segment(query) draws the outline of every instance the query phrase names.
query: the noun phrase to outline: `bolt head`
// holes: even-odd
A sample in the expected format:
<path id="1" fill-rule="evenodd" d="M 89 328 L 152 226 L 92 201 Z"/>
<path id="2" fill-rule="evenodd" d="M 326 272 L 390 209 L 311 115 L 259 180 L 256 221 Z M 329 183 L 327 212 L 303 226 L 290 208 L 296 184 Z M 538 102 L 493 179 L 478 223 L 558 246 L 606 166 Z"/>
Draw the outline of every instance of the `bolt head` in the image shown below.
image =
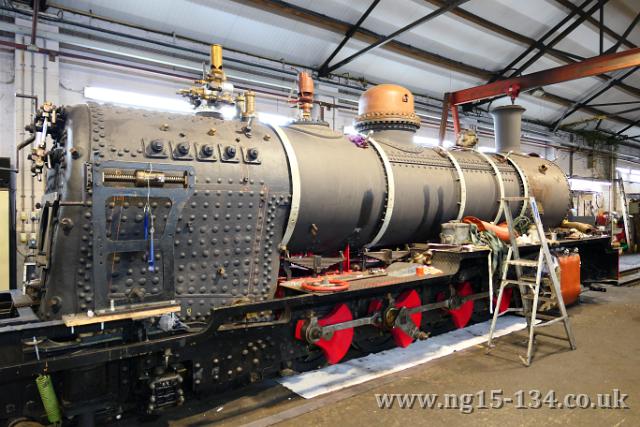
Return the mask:
<path id="1" fill-rule="evenodd" d="M 212 145 L 208 144 L 207 144 L 202 147 L 201 151 L 204 156 L 208 157 L 212 156 L 214 152 L 214 148 Z"/>
<path id="2" fill-rule="evenodd" d="M 163 151 L 164 147 L 164 141 L 159 139 L 156 139 L 151 142 L 151 150 L 157 153 Z"/>

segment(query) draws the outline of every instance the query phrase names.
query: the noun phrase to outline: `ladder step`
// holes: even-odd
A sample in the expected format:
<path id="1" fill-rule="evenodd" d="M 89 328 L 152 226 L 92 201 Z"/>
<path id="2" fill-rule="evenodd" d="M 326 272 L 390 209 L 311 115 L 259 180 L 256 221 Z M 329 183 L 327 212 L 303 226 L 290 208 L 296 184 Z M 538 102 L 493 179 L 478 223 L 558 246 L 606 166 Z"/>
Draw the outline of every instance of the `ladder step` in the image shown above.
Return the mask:
<path id="1" fill-rule="evenodd" d="M 535 282 L 533 283 L 529 281 L 517 280 L 506 279 L 500 282 L 506 286 L 511 285 L 521 285 L 529 287 L 532 287 L 532 285 L 535 285 Z"/>
<path id="2" fill-rule="evenodd" d="M 538 296 L 538 301 L 545 302 L 556 302 L 556 299 L 553 297 L 542 296 Z M 531 295 L 522 295 L 523 300 L 524 299 L 533 300 L 535 296 Z"/>
<path id="3" fill-rule="evenodd" d="M 529 201 L 529 197 L 515 196 L 513 197 L 504 197 L 500 200 L 511 202 L 509 201 Z"/>
<path id="4" fill-rule="evenodd" d="M 553 324 L 557 323 L 566 319 L 566 317 L 562 316 L 561 317 L 555 318 L 554 319 L 543 322 L 533 325 L 534 328 L 549 326 Z"/>
<path id="5" fill-rule="evenodd" d="M 539 319 L 546 320 L 551 320 L 559 318 L 559 316 L 555 316 L 541 313 L 537 313 L 537 316 L 535 316 Z"/>
<path id="6" fill-rule="evenodd" d="M 552 334 L 546 333 L 540 331 L 536 331 L 535 334 L 537 337 L 538 335 L 552 338 L 560 340 L 570 341 L 569 337 L 565 336 L 560 336 Z"/>
<path id="7" fill-rule="evenodd" d="M 538 267 L 539 263 L 537 260 L 518 259 L 508 260 L 508 264 L 517 266 L 528 267 Z"/>

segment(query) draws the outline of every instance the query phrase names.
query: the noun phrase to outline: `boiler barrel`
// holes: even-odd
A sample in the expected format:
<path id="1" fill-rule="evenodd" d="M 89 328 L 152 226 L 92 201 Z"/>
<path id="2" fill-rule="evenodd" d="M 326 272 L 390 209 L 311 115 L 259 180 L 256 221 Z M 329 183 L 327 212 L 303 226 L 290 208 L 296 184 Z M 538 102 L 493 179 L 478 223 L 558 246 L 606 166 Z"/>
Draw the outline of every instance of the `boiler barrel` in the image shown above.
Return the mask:
<path id="1" fill-rule="evenodd" d="M 328 254 L 344 249 L 347 243 L 353 248 L 401 245 L 412 242 L 423 242 L 436 236 L 442 223 L 469 215 L 488 221 L 501 221 L 503 217 L 500 206 L 500 197 L 535 196 L 542 211 L 544 224 L 550 226 L 559 225 L 569 206 L 569 187 L 564 173 L 553 163 L 541 158 L 511 153 L 508 157 L 484 154 L 474 150 L 443 150 L 394 141 L 391 135 L 375 136 L 361 147 L 321 125 L 298 124 L 282 130 L 296 160 L 296 170 L 289 175 L 299 177 L 299 205 L 291 208 L 297 212 L 295 223 L 289 223 L 291 238 L 284 241 L 290 252 Z M 511 202 L 513 215 L 525 213 L 522 202 Z"/>

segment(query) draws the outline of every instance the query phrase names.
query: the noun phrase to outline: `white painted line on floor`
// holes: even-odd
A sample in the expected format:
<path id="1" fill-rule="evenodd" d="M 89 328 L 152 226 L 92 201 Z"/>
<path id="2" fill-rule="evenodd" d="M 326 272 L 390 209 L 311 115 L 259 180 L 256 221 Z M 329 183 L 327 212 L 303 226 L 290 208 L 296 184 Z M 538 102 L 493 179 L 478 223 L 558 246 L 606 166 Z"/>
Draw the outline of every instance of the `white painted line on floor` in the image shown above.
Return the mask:
<path id="1" fill-rule="evenodd" d="M 487 343 L 490 320 L 430 338 L 424 341 L 415 342 L 407 348 L 396 348 L 329 366 L 316 370 L 278 379 L 281 384 L 302 397 L 307 399 L 355 385 L 428 362 L 467 348 L 480 344 Z M 526 321 L 521 317 L 506 315 L 498 318 L 494 336 L 498 337 L 526 328 Z"/>

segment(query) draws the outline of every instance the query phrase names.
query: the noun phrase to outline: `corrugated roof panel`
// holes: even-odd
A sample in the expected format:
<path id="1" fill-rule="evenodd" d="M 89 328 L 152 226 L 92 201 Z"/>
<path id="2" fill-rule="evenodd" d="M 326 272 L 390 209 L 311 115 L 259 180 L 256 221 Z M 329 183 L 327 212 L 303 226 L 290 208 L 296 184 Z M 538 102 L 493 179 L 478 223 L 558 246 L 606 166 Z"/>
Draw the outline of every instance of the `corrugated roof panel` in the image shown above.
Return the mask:
<path id="1" fill-rule="evenodd" d="M 529 37 L 537 40 L 557 22 L 561 20 L 565 15 L 564 11 L 553 1 L 526 1 L 500 0 L 484 0 L 482 1 L 471 1 L 464 4 L 462 8 L 496 24 L 506 27 Z"/>

